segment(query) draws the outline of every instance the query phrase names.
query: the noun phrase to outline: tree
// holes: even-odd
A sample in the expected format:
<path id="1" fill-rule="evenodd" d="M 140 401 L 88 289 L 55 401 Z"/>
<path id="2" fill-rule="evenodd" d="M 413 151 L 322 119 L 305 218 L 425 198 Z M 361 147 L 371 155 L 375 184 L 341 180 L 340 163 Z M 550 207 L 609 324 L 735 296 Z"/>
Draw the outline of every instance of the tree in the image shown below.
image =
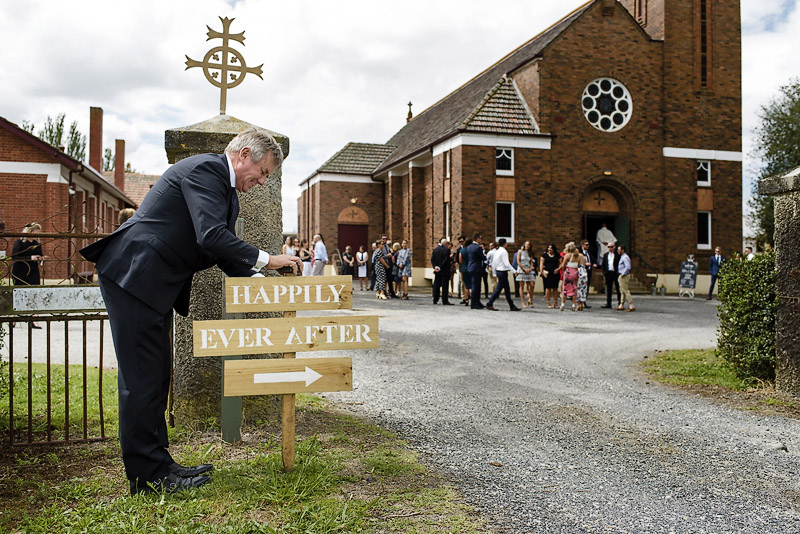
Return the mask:
<path id="1" fill-rule="evenodd" d="M 62 112 L 55 117 L 48 116 L 43 126 L 36 135 L 42 140 L 55 147 L 66 146 L 65 152 L 70 156 L 80 161 L 85 160 L 86 140 L 86 136 L 79 132 L 77 121 L 73 121 L 70 125 L 67 135 L 67 140 L 66 145 L 63 144 L 65 116 Z M 26 120 L 22 122 L 22 129 L 32 134 L 35 129 L 35 124 Z"/>
<path id="2" fill-rule="evenodd" d="M 104 151 L 103 163 L 103 167 L 102 171 L 112 171 L 115 165 L 114 162 L 114 156 L 110 148 L 106 148 Z"/>
<path id="3" fill-rule="evenodd" d="M 760 109 L 759 116 L 761 123 L 755 130 L 756 138 L 754 153 L 762 160 L 758 178 L 762 179 L 779 174 L 800 166 L 800 79 L 795 78 L 779 89 L 779 94 Z M 755 184 L 752 198 L 747 202 L 751 210 L 750 219 L 757 232 L 756 238 L 760 245 L 773 244 L 774 226 L 773 197 L 759 195 Z"/>

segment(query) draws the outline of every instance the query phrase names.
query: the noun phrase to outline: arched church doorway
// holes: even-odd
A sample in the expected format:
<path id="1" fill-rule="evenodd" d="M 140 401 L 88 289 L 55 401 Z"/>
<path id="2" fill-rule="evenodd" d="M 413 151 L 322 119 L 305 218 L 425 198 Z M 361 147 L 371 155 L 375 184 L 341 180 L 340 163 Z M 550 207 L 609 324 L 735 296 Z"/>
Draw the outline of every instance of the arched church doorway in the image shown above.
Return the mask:
<path id="1" fill-rule="evenodd" d="M 364 246 L 366 250 L 370 250 L 367 246 L 369 237 L 369 219 L 367 213 L 362 209 L 356 206 L 351 206 L 342 210 L 339 214 L 337 220 L 338 226 L 337 245 L 340 251 L 344 252 L 346 246 L 350 245 L 354 254 L 358 250 L 359 246 Z"/>
<path id="2" fill-rule="evenodd" d="M 582 207 L 584 223 L 584 234 L 589 241 L 598 259 L 601 254 L 605 252 L 605 247 L 599 247 L 597 243 L 598 237 L 602 237 L 606 232 L 601 231 L 604 225 L 613 235 L 618 244 L 623 245 L 629 249 L 631 242 L 630 204 L 625 197 L 624 193 L 606 185 L 599 186 L 595 184 L 584 194 Z"/>

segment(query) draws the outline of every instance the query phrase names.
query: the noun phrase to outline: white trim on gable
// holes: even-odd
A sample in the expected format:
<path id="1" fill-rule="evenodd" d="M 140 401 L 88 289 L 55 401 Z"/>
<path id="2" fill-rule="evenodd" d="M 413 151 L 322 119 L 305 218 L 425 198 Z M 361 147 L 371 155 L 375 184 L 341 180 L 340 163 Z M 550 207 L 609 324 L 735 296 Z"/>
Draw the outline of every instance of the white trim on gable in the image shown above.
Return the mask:
<path id="1" fill-rule="evenodd" d="M 515 81 L 513 78 L 510 78 L 512 86 L 516 93 L 520 101 L 530 118 L 534 126 L 536 133 L 540 133 L 540 129 L 537 121 Z"/>
<path id="2" fill-rule="evenodd" d="M 726 161 L 743 162 L 743 157 L 742 152 L 697 149 L 668 147 L 663 147 L 663 157 L 679 158 L 699 160 L 713 160 Z"/>
<path id="3" fill-rule="evenodd" d="M 433 157 L 459 146 L 483 146 L 517 148 L 528 148 L 535 149 L 550 150 L 551 146 L 551 138 L 547 136 L 505 136 L 489 134 L 461 133 L 438 144 L 433 147 Z"/>
<path id="4" fill-rule="evenodd" d="M 47 183 L 68 183 L 68 180 L 63 177 L 62 172 L 62 165 L 57 163 L 39 163 L 29 162 L 7 161 L 0 161 L 0 173 L 39 175 L 47 175 Z"/>
<path id="5" fill-rule="evenodd" d="M 355 175 L 331 173 L 318 173 L 308 180 L 307 184 L 302 184 L 306 187 L 310 187 L 321 182 L 333 182 L 356 183 L 378 183 L 369 176 L 363 175 Z"/>

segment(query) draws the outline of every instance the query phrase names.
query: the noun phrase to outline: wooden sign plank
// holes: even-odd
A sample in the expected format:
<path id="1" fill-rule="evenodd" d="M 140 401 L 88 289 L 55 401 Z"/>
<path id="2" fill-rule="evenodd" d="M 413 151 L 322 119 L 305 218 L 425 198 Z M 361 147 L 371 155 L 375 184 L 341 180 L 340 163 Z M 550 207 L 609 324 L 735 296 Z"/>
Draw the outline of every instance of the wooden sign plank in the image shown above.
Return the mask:
<path id="1" fill-rule="evenodd" d="M 254 354 L 372 348 L 379 347 L 378 326 L 378 316 L 330 316 L 318 317 L 201 321 L 193 321 L 193 339 L 194 357 Z"/>
<path id="2" fill-rule="evenodd" d="M 238 396 L 343 391 L 352 391 L 352 358 L 342 357 L 338 358 L 265 359 L 257 360 L 225 360 L 224 375 L 224 396 Z"/>
<path id="3" fill-rule="evenodd" d="M 282 277 L 227 278 L 225 282 L 226 313 L 232 313 L 278 311 L 352 309 L 352 276 L 319 276 L 311 277 L 289 276 Z"/>

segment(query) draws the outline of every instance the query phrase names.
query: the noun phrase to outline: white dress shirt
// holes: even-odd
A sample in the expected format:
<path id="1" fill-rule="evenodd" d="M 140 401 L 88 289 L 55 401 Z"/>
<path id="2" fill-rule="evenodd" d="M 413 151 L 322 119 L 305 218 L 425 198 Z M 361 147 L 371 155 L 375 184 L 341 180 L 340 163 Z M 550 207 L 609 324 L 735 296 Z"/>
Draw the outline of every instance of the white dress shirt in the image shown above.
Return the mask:
<path id="1" fill-rule="evenodd" d="M 498 271 L 512 271 L 513 268 L 509 261 L 508 254 L 507 250 L 503 247 L 498 247 L 500 248 L 495 249 L 495 253 L 493 256 L 493 260 L 492 264 L 493 270 Z"/>
<path id="2" fill-rule="evenodd" d="M 270 255 L 265 251 L 259 249 L 258 258 L 254 267 L 253 268 L 254 271 L 259 271 L 265 266 L 269 263 Z M 231 187 L 235 189 L 236 185 L 236 177 L 233 166 L 232 162 L 228 154 L 225 154 L 229 169 L 230 177 Z"/>

